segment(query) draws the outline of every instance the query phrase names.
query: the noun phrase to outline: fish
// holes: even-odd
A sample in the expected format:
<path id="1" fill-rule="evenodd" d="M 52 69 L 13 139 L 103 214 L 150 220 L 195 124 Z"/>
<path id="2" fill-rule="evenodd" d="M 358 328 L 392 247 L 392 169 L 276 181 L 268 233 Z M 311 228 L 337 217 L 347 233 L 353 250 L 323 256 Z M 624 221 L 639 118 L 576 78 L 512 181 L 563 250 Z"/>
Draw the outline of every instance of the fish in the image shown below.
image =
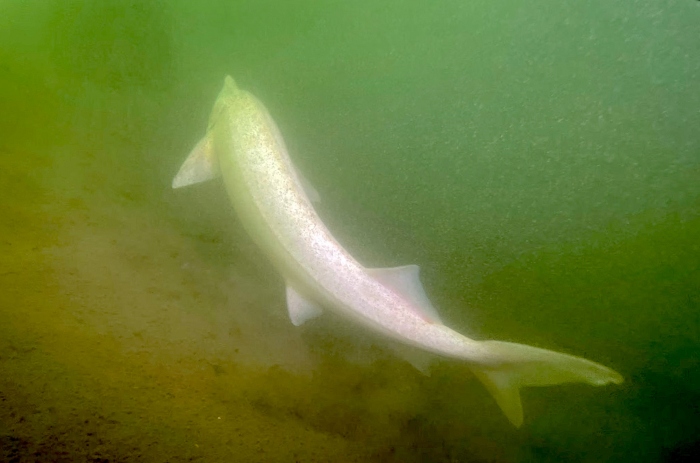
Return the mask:
<path id="1" fill-rule="evenodd" d="M 360 263 L 337 241 L 316 212 L 314 202 L 319 200 L 319 194 L 300 173 L 290 158 L 280 131 L 266 108 L 255 96 L 239 87 L 231 76 L 226 76 L 209 118 L 206 134 L 195 146 L 172 181 L 172 188 L 179 188 L 222 176 L 230 201 L 244 228 L 282 277 L 286 286 L 286 303 L 291 323 L 299 326 L 327 311 L 333 312 L 358 325 L 403 345 L 411 346 L 435 356 L 464 362 L 492 396 L 508 420 L 518 428 L 524 420 L 520 388 L 578 382 L 598 386 L 623 383 L 623 377 L 611 368 L 581 357 L 514 342 L 472 339 L 446 326 L 427 296 L 419 277 L 419 266 L 410 265 L 388 268 L 367 268 Z"/>

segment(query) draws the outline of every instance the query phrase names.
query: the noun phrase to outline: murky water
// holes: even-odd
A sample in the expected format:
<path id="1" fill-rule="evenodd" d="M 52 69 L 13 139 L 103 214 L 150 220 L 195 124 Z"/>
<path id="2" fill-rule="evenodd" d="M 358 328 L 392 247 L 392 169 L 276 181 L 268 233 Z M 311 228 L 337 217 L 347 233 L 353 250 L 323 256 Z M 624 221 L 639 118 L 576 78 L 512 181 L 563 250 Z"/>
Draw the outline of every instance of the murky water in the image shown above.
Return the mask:
<path id="1" fill-rule="evenodd" d="M 41 2 L 3 2 L 0 23 L 0 461 L 498 461 L 694 461 L 700 445 L 700 186 L 700 9 L 697 2 L 547 2 L 372 2 L 303 1 L 141 2 L 68 0 Z M 169 183 L 192 145 L 203 135 L 209 110 L 226 73 L 265 102 L 283 132 L 294 160 L 323 197 L 319 212 L 340 241 L 368 267 L 420 264 L 425 287 L 447 324 L 472 337 L 511 340 L 582 355 L 618 369 L 627 379 L 621 387 L 594 388 L 575 385 L 524 391 L 525 425 L 516 431 L 463 364 L 439 361 L 428 378 L 391 354 L 381 343 L 329 315 L 296 329 L 287 319 L 283 283 L 240 227 L 219 181 L 174 191 Z"/>

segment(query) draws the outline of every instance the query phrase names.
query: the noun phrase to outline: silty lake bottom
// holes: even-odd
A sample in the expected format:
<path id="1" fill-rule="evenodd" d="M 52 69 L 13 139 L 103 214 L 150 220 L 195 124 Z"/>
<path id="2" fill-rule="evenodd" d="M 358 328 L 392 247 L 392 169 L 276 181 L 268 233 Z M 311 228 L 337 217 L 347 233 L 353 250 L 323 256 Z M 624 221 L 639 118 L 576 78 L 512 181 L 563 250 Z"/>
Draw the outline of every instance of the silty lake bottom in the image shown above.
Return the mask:
<path id="1" fill-rule="evenodd" d="M 0 413 L 0 461 L 354 461 L 423 462 L 696 461 L 700 431 L 700 208 L 698 52 L 692 41 L 697 2 L 630 8 L 601 1 L 586 5 L 553 5 L 543 1 L 525 7 L 500 4 L 434 7 L 389 1 L 382 5 L 290 2 L 288 9 L 256 6 L 255 2 L 213 2 L 195 10 L 184 2 L 140 4 L 72 2 L 11 3 L 0 21 Z M 623 385 L 597 388 L 577 384 L 523 391 L 524 427 L 514 429 L 464 363 L 438 360 L 427 377 L 394 355 L 381 341 L 329 314 L 297 329 L 287 319 L 283 282 L 242 230 L 219 180 L 174 192 L 169 184 L 185 156 L 204 131 L 209 110 L 227 73 L 264 101 L 279 124 L 295 161 L 323 197 L 318 211 L 339 240 L 368 267 L 420 264 L 427 292 L 448 325 L 469 336 L 521 342 L 583 356 L 617 369 L 625 378 Z"/>

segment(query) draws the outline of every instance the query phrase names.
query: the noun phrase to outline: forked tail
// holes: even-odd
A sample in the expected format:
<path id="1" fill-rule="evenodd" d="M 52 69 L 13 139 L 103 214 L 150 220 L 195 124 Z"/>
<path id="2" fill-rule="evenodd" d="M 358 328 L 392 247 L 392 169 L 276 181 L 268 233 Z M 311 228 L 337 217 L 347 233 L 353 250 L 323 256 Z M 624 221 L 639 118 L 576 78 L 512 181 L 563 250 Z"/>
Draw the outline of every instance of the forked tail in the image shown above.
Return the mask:
<path id="1" fill-rule="evenodd" d="M 493 396 L 509 420 L 518 428 L 523 422 L 523 412 L 520 397 L 520 388 L 527 386 L 542 386 L 573 382 L 584 382 L 596 386 L 600 386 L 610 383 L 620 384 L 623 380 L 620 374 L 609 368 L 583 358 L 520 344 L 497 341 L 482 341 L 483 347 L 497 360 L 491 365 L 469 365 L 472 370 Z"/>

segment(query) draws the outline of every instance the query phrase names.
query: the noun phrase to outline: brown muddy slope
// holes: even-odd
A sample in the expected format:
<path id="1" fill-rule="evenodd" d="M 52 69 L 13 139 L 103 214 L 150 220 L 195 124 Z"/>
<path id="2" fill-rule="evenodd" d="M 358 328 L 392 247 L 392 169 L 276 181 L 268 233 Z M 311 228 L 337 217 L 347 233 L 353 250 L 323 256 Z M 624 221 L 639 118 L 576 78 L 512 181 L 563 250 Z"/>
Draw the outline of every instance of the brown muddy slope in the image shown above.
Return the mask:
<path id="1" fill-rule="evenodd" d="M 0 157 L 0 194 L 4 217 L 0 224 L 0 282 L 0 461 L 381 461 L 447 461 L 457 455 L 463 460 L 507 461 L 500 444 L 474 429 L 480 418 L 467 425 L 453 406 L 466 390 L 478 391 L 464 402 L 497 416 L 465 369 L 463 385 L 451 384 L 449 367 L 428 383 L 408 366 L 370 348 L 353 352 L 379 361 L 359 366 L 346 362 L 342 352 L 353 349 L 351 339 L 296 329 L 286 319 L 282 283 L 240 230 L 218 184 L 173 192 L 166 183 L 186 152 L 153 156 L 151 149 L 164 139 L 145 133 L 151 113 L 163 109 L 151 103 L 121 105 L 120 95 L 101 95 L 97 109 L 77 109 L 41 83 L 14 83 L 35 97 L 5 107 L 22 108 L 24 118 L 13 121 L 12 138 L 5 139 Z"/>

